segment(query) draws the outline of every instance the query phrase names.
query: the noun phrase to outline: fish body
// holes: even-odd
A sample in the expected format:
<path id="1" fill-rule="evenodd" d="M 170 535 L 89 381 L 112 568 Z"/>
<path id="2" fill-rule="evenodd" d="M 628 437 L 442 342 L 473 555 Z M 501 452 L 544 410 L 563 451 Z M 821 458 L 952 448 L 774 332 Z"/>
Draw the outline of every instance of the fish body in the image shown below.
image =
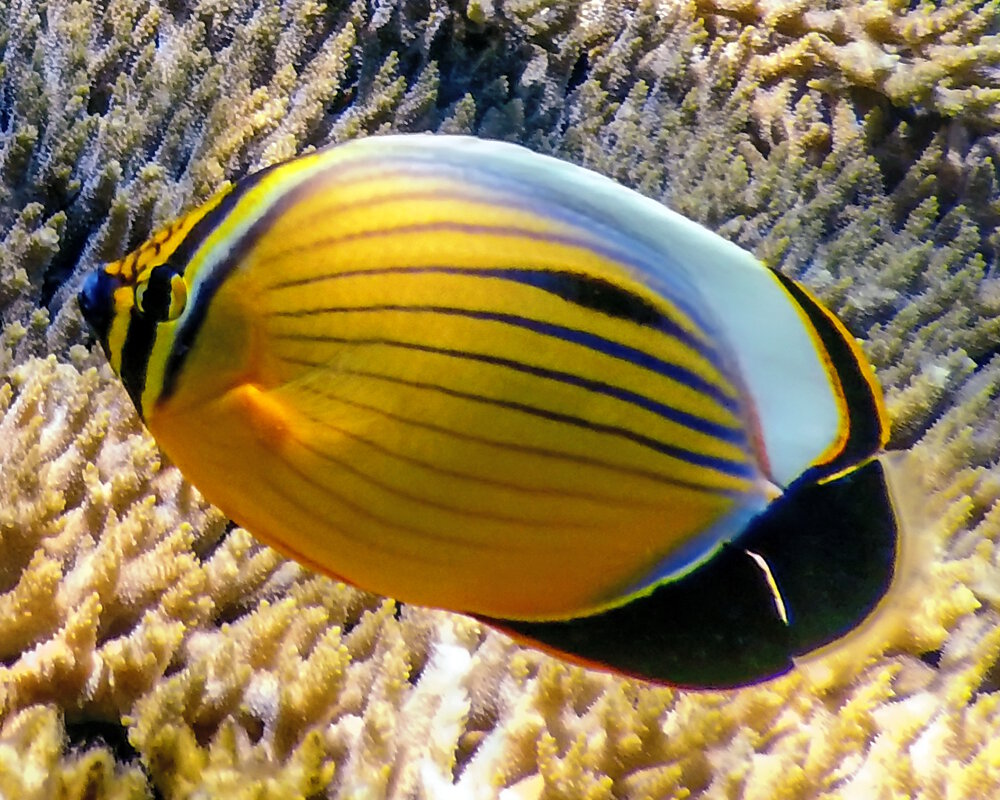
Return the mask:
<path id="1" fill-rule="evenodd" d="M 889 428 L 873 372 L 844 326 L 802 287 L 761 265 L 747 252 L 646 197 L 582 168 L 511 145 L 466 137 L 401 135 L 359 140 L 321 150 L 260 172 L 205 202 L 129 255 L 88 277 L 79 301 L 141 415 L 163 450 L 208 499 L 262 540 L 317 570 L 403 601 L 471 613 L 543 645 L 548 629 L 586 637 L 586 626 L 635 610 L 701 574 L 793 487 L 833 480 L 869 462 L 885 444 Z M 584 647 L 556 643 L 550 649 L 589 659 Z M 653 667 L 634 670 L 647 678 L 671 680 Z"/>

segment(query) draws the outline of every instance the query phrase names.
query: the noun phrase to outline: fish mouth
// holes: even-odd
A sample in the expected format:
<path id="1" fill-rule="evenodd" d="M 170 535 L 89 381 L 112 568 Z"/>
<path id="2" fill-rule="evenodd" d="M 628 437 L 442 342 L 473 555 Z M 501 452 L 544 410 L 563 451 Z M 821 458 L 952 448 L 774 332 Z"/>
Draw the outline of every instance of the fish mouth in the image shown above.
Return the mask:
<path id="1" fill-rule="evenodd" d="M 114 314 L 114 292 L 123 283 L 119 277 L 110 275 L 105 269 L 98 269 L 87 275 L 77 295 L 77 299 L 82 315 L 106 348 L 107 337 Z"/>

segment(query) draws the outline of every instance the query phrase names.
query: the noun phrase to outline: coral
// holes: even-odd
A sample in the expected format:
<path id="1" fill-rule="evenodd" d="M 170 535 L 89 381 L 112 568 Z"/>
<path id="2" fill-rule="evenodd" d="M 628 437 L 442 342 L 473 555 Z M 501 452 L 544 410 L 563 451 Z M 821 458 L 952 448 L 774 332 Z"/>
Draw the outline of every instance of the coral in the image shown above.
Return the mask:
<path id="1" fill-rule="evenodd" d="M 54 797 L 76 800 L 99 798 L 103 800 L 137 800 L 151 797 L 144 774 L 138 766 L 118 764 L 113 753 L 102 747 L 92 747 L 77 753 L 64 753 L 65 731 L 59 712 L 52 706 L 33 705 L 6 718 L 0 732 L 0 796 L 25 800 L 39 800 Z"/>
<path id="2" fill-rule="evenodd" d="M 1000 422 L 997 125 L 1000 9 L 992 2 L 673 0 L 390 0 L 323 3 L 316 0 L 52 0 L 46 3 L 0 2 L 0 690 L 0 795 L 14 797 L 294 797 L 572 798 L 989 797 L 1000 792 L 1000 552 Z M 323 142 L 387 130 L 437 129 L 513 139 L 590 166 L 665 202 L 756 252 L 765 262 L 804 281 L 841 315 L 865 347 L 887 391 L 896 447 L 910 448 L 902 500 L 915 541 L 891 604 L 870 629 L 776 682 L 722 694 L 659 689 L 560 664 L 453 614 L 403 607 L 305 572 L 232 527 L 165 463 L 87 335 L 71 297 L 83 272 L 139 243 L 151 229 L 227 181 Z"/>

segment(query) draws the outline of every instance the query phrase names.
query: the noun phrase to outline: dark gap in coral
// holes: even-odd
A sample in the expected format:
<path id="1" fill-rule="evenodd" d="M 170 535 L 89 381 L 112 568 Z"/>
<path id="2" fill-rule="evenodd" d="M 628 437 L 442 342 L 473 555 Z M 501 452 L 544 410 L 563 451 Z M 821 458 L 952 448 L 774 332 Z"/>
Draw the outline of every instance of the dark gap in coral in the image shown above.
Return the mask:
<path id="1" fill-rule="evenodd" d="M 3 93 L 3 98 L 0 102 L 0 130 L 6 135 L 11 135 L 11 105 L 8 99 L 6 90 L 4 88 Z"/>
<path id="2" fill-rule="evenodd" d="M 345 637 L 351 633 L 357 626 L 360 620 L 360 618 L 350 619 L 345 618 L 342 622 L 339 623 L 341 630 L 341 634 Z"/>
<path id="3" fill-rule="evenodd" d="M 442 30 L 431 45 L 429 58 L 438 62 L 440 75 L 437 102 L 438 109 L 447 108 L 470 92 L 479 101 L 483 87 L 500 76 L 501 70 L 485 70 L 486 74 L 481 74 L 481 69 L 485 63 L 491 62 L 498 52 L 502 53 L 505 44 L 503 31 L 493 23 L 476 26 L 464 26 L 459 31 L 454 17 L 448 17 L 442 26 Z"/>
<path id="4" fill-rule="evenodd" d="M 521 85 L 519 77 L 517 86 L 518 90 L 517 94 L 523 103 L 526 128 L 531 129 L 545 129 L 549 127 L 549 120 L 543 119 L 544 103 L 544 90 L 541 85 L 527 86 Z"/>
<path id="5" fill-rule="evenodd" d="M 270 52 L 262 56 L 261 63 L 256 64 L 254 68 L 249 71 L 249 81 L 251 90 L 261 89 L 267 92 L 270 83 L 274 78 L 279 66 L 274 51 L 277 45 L 277 41 L 268 44 Z"/>
<path id="6" fill-rule="evenodd" d="M 437 10 L 440 5 L 449 5 L 448 0 L 443 3 L 438 0 L 409 0 L 386 2 L 386 0 L 369 0 L 369 6 L 392 6 L 391 12 L 398 36 L 398 31 L 407 31 L 417 37 L 424 32 L 425 22 L 429 20 L 433 11 Z M 456 9 L 451 8 L 453 15 Z"/>
<path id="7" fill-rule="evenodd" d="M 262 738 L 265 730 L 264 722 L 254 714 L 250 713 L 240 714 L 240 723 L 246 732 L 251 744 L 257 745 Z"/>
<path id="8" fill-rule="evenodd" d="M 949 187 L 945 181 L 941 181 L 938 173 L 935 193 L 938 203 L 936 223 L 943 223 L 935 226 L 934 236 L 940 245 L 949 246 L 951 241 L 951 233 L 955 232 L 954 227 L 950 230 L 944 230 L 950 226 L 946 225 L 958 207 L 962 205 L 962 199 L 953 186 Z M 965 209 L 967 216 L 971 217 L 971 209 Z"/>
<path id="9" fill-rule="evenodd" d="M 467 766 L 472 762 L 479 748 L 490 733 L 499 727 L 500 723 L 496 706 L 491 703 L 482 706 L 474 703 L 471 712 L 465 723 L 466 730 L 459 736 L 455 753 L 455 762 L 452 773 L 453 781 L 457 782 Z"/>
<path id="10" fill-rule="evenodd" d="M 394 42 L 383 42 L 390 49 L 395 49 L 399 54 L 399 73 L 406 82 L 407 87 L 413 86 L 427 65 L 433 58 L 429 55 L 441 33 L 440 28 L 431 32 L 431 42 L 425 41 L 428 33 L 425 21 L 430 21 L 432 16 L 431 7 L 426 3 L 417 3 L 412 1 L 401 5 L 394 13 L 396 25 L 402 30 L 411 30 L 416 34 L 409 42 L 406 37 L 397 36 Z M 398 19 L 406 14 L 411 19 Z"/>
<path id="11" fill-rule="evenodd" d="M 213 618 L 213 623 L 218 627 L 227 624 L 232 624 L 248 614 L 251 610 L 246 606 L 236 602 L 232 603 L 216 608 L 216 613 Z"/>
<path id="12" fill-rule="evenodd" d="M 976 494 L 971 494 L 969 498 L 971 505 L 967 512 L 964 523 L 967 530 L 974 530 L 986 519 L 993 502 L 984 503 L 981 497 L 977 497 Z M 986 606 L 981 606 L 975 613 L 980 613 Z"/>
<path id="13" fill-rule="evenodd" d="M 973 374 L 978 373 L 990 365 L 991 361 L 1000 354 L 1000 341 L 991 348 L 983 352 L 975 354 L 969 354 L 975 365 L 973 370 Z"/>
<path id="14" fill-rule="evenodd" d="M 419 49 L 410 48 L 400 53 L 399 59 L 399 70 L 400 74 L 404 79 L 408 88 L 412 88 L 418 79 L 427 62 L 423 53 Z"/>
<path id="15" fill-rule="evenodd" d="M 174 20 L 177 27 L 182 27 L 185 22 L 190 18 L 191 4 L 186 0 L 160 0 L 165 9 L 169 11 Z"/>
<path id="16" fill-rule="evenodd" d="M 0 594 L 11 592 L 22 578 L 27 567 L 35 553 L 35 547 L 28 538 L 6 535 L 3 542 L 3 551 L 2 564 L 0 564 Z"/>
<path id="17" fill-rule="evenodd" d="M 206 32 L 205 41 L 208 52 L 218 53 L 231 45 L 236 31 L 232 25 L 216 24 L 216 15 L 210 12 L 203 12 L 200 18 Z"/>
<path id="18" fill-rule="evenodd" d="M 995 661 L 986 671 L 977 688 L 971 693 L 968 704 L 973 705 L 981 694 L 993 694 L 1000 690 L 1000 661 Z"/>
<path id="19" fill-rule="evenodd" d="M 359 84 L 360 72 L 357 60 L 352 58 L 347 66 L 340 90 L 334 100 L 327 108 L 327 119 L 336 118 L 348 108 L 356 100 Z"/>
<path id="20" fill-rule="evenodd" d="M 212 539 L 196 539 L 194 546 L 195 553 L 201 562 L 205 563 L 211 560 L 211 559 L 219 549 L 230 533 L 239 527 L 234 521 L 228 520 L 221 535 Z"/>
<path id="21" fill-rule="evenodd" d="M 353 651 L 355 660 L 364 660 L 372 657 L 376 652 L 382 629 L 380 624 L 376 630 L 361 628 L 362 623 L 370 616 L 374 616 L 375 611 L 365 610 L 361 614 L 359 619 L 355 622 L 344 621 L 342 625 L 342 637 L 345 644 Z"/>
<path id="22" fill-rule="evenodd" d="M 590 69 L 589 56 L 586 50 L 582 50 L 571 68 L 566 85 L 566 93 L 568 94 L 580 86 L 586 81 Z"/>
<path id="23" fill-rule="evenodd" d="M 918 657 L 922 662 L 936 669 L 939 667 L 943 652 L 940 648 L 934 650 L 926 651 L 919 654 Z"/>
<path id="24" fill-rule="evenodd" d="M 392 614 L 393 619 L 397 621 L 397 622 L 401 620 L 403 611 L 403 604 L 397 601 L 394 604 L 394 608 Z"/>
<path id="25" fill-rule="evenodd" d="M 833 125 L 832 98 L 829 94 L 817 91 L 810 87 L 808 81 L 795 81 L 790 92 L 788 103 L 790 108 L 795 109 L 806 95 L 811 95 L 815 102 L 815 107 L 820 113 L 820 120 L 828 125 Z"/>
<path id="26" fill-rule="evenodd" d="M 408 683 L 412 686 L 416 686 L 419 681 L 429 662 L 428 654 L 425 649 L 410 654 L 410 669 L 407 676 Z"/>
<path id="27" fill-rule="evenodd" d="M 200 747 L 205 748 L 209 747 L 214 737 L 219 732 L 219 719 L 214 720 L 195 720 L 190 722 L 190 727 L 196 741 Z"/>
<path id="28" fill-rule="evenodd" d="M 144 765 L 143 766 L 143 770 L 147 777 L 147 786 L 151 793 L 152 800 L 166 800 L 165 796 L 150 776 Z"/>
<path id="29" fill-rule="evenodd" d="M 629 97 L 639 80 L 635 74 L 630 72 L 627 78 L 610 85 L 602 82 L 602 86 L 608 94 L 609 99 L 620 106 L 625 105 Z"/>
<path id="30" fill-rule="evenodd" d="M 765 134 L 765 126 L 761 125 L 759 120 L 752 116 L 746 129 L 746 134 L 752 147 L 766 160 L 769 159 L 773 149 L 772 142 L 779 145 L 784 136 L 775 135 L 777 132 L 772 125 L 769 132 Z"/>
<path id="31" fill-rule="evenodd" d="M 915 446 L 920 439 L 926 434 L 929 427 L 951 403 L 951 395 L 943 394 L 930 408 L 925 414 L 905 427 L 895 425 L 891 428 L 890 437 L 886 450 L 893 451 L 897 450 L 902 451 L 908 450 Z"/>
<path id="32" fill-rule="evenodd" d="M 170 661 L 167 666 L 162 675 L 164 679 L 169 678 L 181 672 L 184 668 L 184 664 L 177 658 L 175 653 L 175 658 Z"/>
<path id="33" fill-rule="evenodd" d="M 70 746 L 82 749 L 88 749 L 95 746 L 103 746 L 110 750 L 115 756 L 117 760 L 128 761 L 138 758 L 139 754 L 128 740 L 127 728 L 119 723 L 103 720 L 88 719 L 84 718 L 76 719 L 66 718 L 65 723 L 65 729 L 68 742 Z"/>
<path id="34" fill-rule="evenodd" d="M 188 137 L 182 137 L 179 148 L 175 155 L 173 172 L 171 173 L 175 181 L 179 181 L 187 172 L 194 154 L 196 146 L 193 141 L 188 141 Z"/>
<path id="35" fill-rule="evenodd" d="M 869 141 L 869 153 L 874 157 L 882 172 L 885 192 L 890 195 L 899 188 L 923 152 L 929 147 L 941 131 L 942 117 L 925 113 L 918 114 L 911 109 L 894 106 L 883 99 L 878 108 L 883 115 L 881 128 L 884 133 L 880 141 Z"/>
<path id="36" fill-rule="evenodd" d="M 112 92 L 112 88 L 108 83 L 95 80 L 95 82 L 91 85 L 88 98 L 87 113 L 90 115 L 102 116 L 109 111 Z"/>
<path id="37" fill-rule="evenodd" d="M 452 771 L 453 782 L 457 782 L 468 765 L 474 758 L 480 746 L 486 738 L 489 731 L 485 730 L 472 729 L 464 732 L 459 736 L 454 756 L 454 763 Z"/>
<path id="38" fill-rule="evenodd" d="M 329 44 L 334 31 L 342 31 L 346 25 L 353 22 L 353 17 L 350 0 L 343 0 L 338 3 L 332 2 L 326 3 L 323 9 L 321 18 L 317 19 L 305 40 L 297 63 L 304 65 L 309 64 L 318 56 L 323 48 Z M 355 76 L 353 81 L 355 89 L 357 81 L 356 51 L 349 54 L 348 70 L 354 70 Z M 316 140 L 317 144 L 327 142 L 323 140 Z M 350 92 L 353 99 L 354 91 Z"/>
<path id="39" fill-rule="evenodd" d="M 142 213 L 134 215 L 130 218 L 130 226 L 128 235 L 125 239 L 125 253 L 130 252 L 138 247 L 148 239 L 149 239 L 153 232 L 153 222 L 149 212 L 150 209 L 146 209 L 146 213 Z"/>
<path id="40" fill-rule="evenodd" d="M 80 257 L 90 237 L 95 231 L 96 214 L 73 215 L 67 214 L 67 225 L 62 232 L 58 248 L 49 261 L 44 272 L 39 305 L 49 309 L 53 318 L 59 309 L 52 305 L 55 295 L 68 281 L 78 266 Z M 58 211 L 68 211 L 80 193 L 76 192 Z"/>
<path id="41" fill-rule="evenodd" d="M 113 616 L 109 613 L 102 614 L 99 628 L 97 632 L 97 641 L 99 645 L 133 632 L 136 626 L 140 622 L 144 608 L 140 607 L 136 609 L 125 609 L 125 611 L 134 611 L 134 613 L 121 613 Z"/>
<path id="42" fill-rule="evenodd" d="M 65 731 L 69 748 L 84 751 L 97 747 L 106 748 L 118 763 L 138 767 L 146 777 L 147 786 L 151 788 L 154 800 L 162 800 L 162 796 L 155 786 L 140 754 L 129 741 L 127 728 L 122 724 L 106 720 L 80 719 L 75 720 L 69 718 L 65 719 Z"/>

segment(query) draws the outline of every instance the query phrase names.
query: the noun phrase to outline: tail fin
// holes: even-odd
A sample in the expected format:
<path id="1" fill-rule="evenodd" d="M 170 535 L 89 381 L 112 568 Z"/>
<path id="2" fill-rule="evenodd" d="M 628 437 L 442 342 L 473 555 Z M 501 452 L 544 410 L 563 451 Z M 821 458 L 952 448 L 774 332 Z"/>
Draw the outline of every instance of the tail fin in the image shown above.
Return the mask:
<path id="1" fill-rule="evenodd" d="M 919 458 L 909 451 L 885 452 L 879 456 L 887 496 L 896 521 L 897 535 L 897 553 L 891 584 L 874 609 L 861 623 L 841 637 L 796 659 L 797 666 L 807 673 L 814 684 L 831 683 L 846 672 L 854 674 L 865 660 L 889 647 L 910 641 L 914 618 L 925 598 L 928 586 L 927 571 L 934 562 L 934 524 L 921 512 L 927 505 L 924 469 Z"/>

